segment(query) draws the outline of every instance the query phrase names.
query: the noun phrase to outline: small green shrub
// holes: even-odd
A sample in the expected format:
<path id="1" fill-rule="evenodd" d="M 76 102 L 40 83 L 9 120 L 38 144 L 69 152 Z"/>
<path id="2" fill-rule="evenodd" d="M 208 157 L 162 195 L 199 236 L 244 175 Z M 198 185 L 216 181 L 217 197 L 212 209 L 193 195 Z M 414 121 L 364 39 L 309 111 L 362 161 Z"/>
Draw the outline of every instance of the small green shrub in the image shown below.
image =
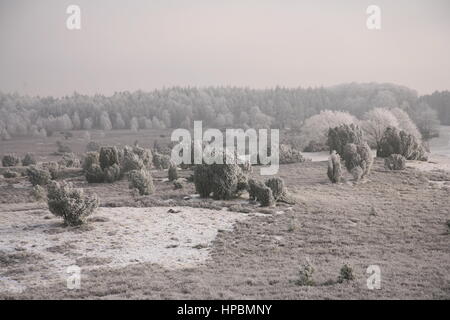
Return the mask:
<path id="1" fill-rule="evenodd" d="M 328 177 L 332 183 L 338 183 L 341 181 L 342 177 L 342 171 L 340 158 L 339 154 L 337 154 L 335 150 L 333 150 L 329 158 L 328 164 L 328 168 L 327 173 Z"/>
<path id="2" fill-rule="evenodd" d="M 210 169 L 210 165 L 204 164 L 198 164 L 194 166 L 194 175 L 193 175 L 196 192 L 200 193 L 200 197 L 205 198 L 209 197 L 212 191 L 212 183 L 211 185 L 212 177 L 212 172 Z"/>
<path id="3" fill-rule="evenodd" d="M 122 161 L 121 159 L 123 173 L 125 173 L 134 170 L 140 170 L 145 168 L 145 165 L 143 161 L 138 155 L 134 153 L 132 148 L 126 145 L 122 151 Z"/>
<path id="4" fill-rule="evenodd" d="M 300 151 L 291 147 L 290 145 L 283 144 L 279 144 L 279 163 L 282 164 L 304 163 L 306 160 Z"/>
<path id="5" fill-rule="evenodd" d="M 39 185 L 44 186 L 50 183 L 52 177 L 51 176 L 50 172 L 44 169 L 41 169 L 36 166 L 32 165 L 33 166 L 28 167 L 26 173 L 30 182 L 33 186 Z"/>
<path id="6" fill-rule="evenodd" d="M 98 142 L 94 141 L 90 141 L 86 146 L 86 151 L 89 152 L 97 152 L 99 151 L 101 146 L 100 145 Z"/>
<path id="7" fill-rule="evenodd" d="M 271 189 L 274 199 L 277 200 L 284 196 L 286 192 L 284 181 L 280 178 L 271 178 L 265 181 L 265 185 Z"/>
<path id="8" fill-rule="evenodd" d="M 105 175 L 102 169 L 99 164 L 92 164 L 89 168 L 85 170 L 85 177 L 88 183 L 103 183 L 105 180 Z"/>
<path id="9" fill-rule="evenodd" d="M 47 201 L 47 193 L 45 188 L 39 185 L 36 185 L 32 188 L 31 195 L 37 202 L 43 202 Z"/>
<path id="10" fill-rule="evenodd" d="M 105 169 L 116 164 L 119 165 L 119 153 L 116 147 L 114 146 L 104 146 L 100 148 L 99 157 L 100 168 Z"/>
<path id="11" fill-rule="evenodd" d="M 103 170 L 104 177 L 104 181 L 110 183 L 120 180 L 121 176 L 121 168 L 116 164 L 113 165 Z"/>
<path id="12" fill-rule="evenodd" d="M 155 152 L 153 155 L 153 163 L 154 167 L 158 170 L 168 169 L 170 165 L 170 156 L 163 154 L 162 154 Z"/>
<path id="13" fill-rule="evenodd" d="M 3 167 L 9 167 L 18 166 L 20 163 L 20 158 L 14 154 L 6 154 L 8 155 L 4 155 L 2 159 L 2 163 Z"/>
<path id="14" fill-rule="evenodd" d="M 406 167 L 406 159 L 404 156 L 397 154 L 391 154 L 389 157 L 385 158 L 384 163 L 384 167 L 388 170 L 404 170 Z"/>
<path id="15" fill-rule="evenodd" d="M 135 145 L 132 150 L 134 154 L 136 154 L 141 160 L 145 166 L 146 168 L 150 168 L 152 164 L 153 160 L 153 156 L 151 150 L 146 148 L 140 147 L 136 145 Z"/>
<path id="16" fill-rule="evenodd" d="M 58 160 L 58 164 L 62 167 L 71 168 L 79 168 L 81 164 L 80 165 L 80 160 L 78 159 L 74 153 L 64 153 L 61 160 L 59 162 Z"/>
<path id="17" fill-rule="evenodd" d="M 34 154 L 30 153 L 27 153 L 22 160 L 22 165 L 25 166 L 35 165 L 37 162 L 35 158 Z"/>
<path id="18" fill-rule="evenodd" d="M 88 152 L 85 154 L 82 167 L 85 172 L 91 168 L 94 164 L 99 165 L 99 153 L 97 152 L 91 151 L 93 152 Z"/>
<path id="19" fill-rule="evenodd" d="M 151 174 L 148 170 L 143 169 L 141 170 L 136 170 L 130 171 L 128 174 L 129 186 L 130 189 L 136 189 L 139 191 L 140 195 L 148 195 L 153 193 L 154 192 L 154 188 L 153 181 Z"/>
<path id="20" fill-rule="evenodd" d="M 226 200 L 234 198 L 242 191 L 239 187 L 243 187 L 240 183 L 243 177 L 242 169 L 236 164 L 227 164 L 212 164 L 210 169 L 212 174 L 212 195 L 213 199 L 218 200 Z"/>
<path id="21" fill-rule="evenodd" d="M 51 161 L 50 162 L 46 162 L 41 164 L 41 167 L 46 170 L 49 171 L 52 180 L 55 180 L 59 178 L 61 174 L 61 170 L 60 166 L 57 162 Z"/>
<path id="22" fill-rule="evenodd" d="M 72 184 L 64 181 L 58 182 L 53 181 L 49 186 L 48 191 L 47 200 L 50 212 L 59 217 L 63 218 L 66 225 L 73 226 L 81 225 L 86 222 L 87 217 L 93 213 L 99 204 L 98 198 L 95 194 L 91 196 L 86 195 L 83 189 L 73 188 Z"/>
<path id="23" fill-rule="evenodd" d="M 3 172 L 4 179 L 5 178 L 15 178 L 20 176 L 21 175 L 17 172 L 12 170 L 7 170 Z"/>
<path id="24" fill-rule="evenodd" d="M 297 285 L 302 286 L 313 286 L 315 285 L 315 281 L 313 279 L 314 269 L 312 265 L 308 263 L 302 265 L 299 271 L 298 279 L 296 282 Z"/>
<path id="25" fill-rule="evenodd" d="M 175 190 L 180 189 L 184 188 L 183 187 L 183 184 L 181 180 L 180 179 L 176 179 L 178 180 L 173 181 L 174 188 Z"/>
<path id="26" fill-rule="evenodd" d="M 341 267 L 339 276 L 337 281 L 340 283 L 352 281 L 355 279 L 353 272 L 353 270 L 349 265 L 345 264 Z"/>
<path id="27" fill-rule="evenodd" d="M 273 206 L 275 203 L 275 199 L 272 193 L 272 190 L 262 182 L 253 179 L 249 179 L 248 183 L 249 197 L 252 200 L 256 200 L 260 202 L 261 206 L 265 207 L 266 206 Z"/>
<path id="28" fill-rule="evenodd" d="M 177 179 L 178 179 L 178 170 L 176 165 L 172 163 L 171 164 L 168 170 L 168 177 L 169 181 L 173 181 Z"/>

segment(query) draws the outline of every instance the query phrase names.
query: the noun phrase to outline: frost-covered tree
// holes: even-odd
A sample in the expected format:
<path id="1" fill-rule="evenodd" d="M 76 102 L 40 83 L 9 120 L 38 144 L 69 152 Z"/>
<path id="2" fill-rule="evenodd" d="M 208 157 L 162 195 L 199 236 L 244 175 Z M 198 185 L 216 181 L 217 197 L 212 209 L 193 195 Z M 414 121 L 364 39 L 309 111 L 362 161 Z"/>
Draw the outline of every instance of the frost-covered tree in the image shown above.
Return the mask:
<path id="1" fill-rule="evenodd" d="M 413 135 L 418 141 L 421 141 L 422 137 L 417 127 L 406 112 L 399 108 L 395 108 L 390 110 L 393 115 L 397 118 L 399 126 L 399 129 L 404 131 L 409 134 Z"/>
<path id="2" fill-rule="evenodd" d="M 99 123 L 101 131 L 102 130 L 104 130 L 108 131 L 112 129 L 112 124 L 109 116 L 107 112 L 105 111 L 103 111 L 100 117 Z"/>
<path id="3" fill-rule="evenodd" d="M 380 141 L 384 133 L 387 128 L 399 128 L 399 122 L 394 114 L 389 110 L 385 108 L 376 108 L 371 110 L 364 114 L 363 119 L 361 125 L 366 134 L 367 139 L 369 144 L 373 147 L 377 147 L 378 150 Z"/>
<path id="4" fill-rule="evenodd" d="M 328 136 L 328 132 L 330 128 L 338 127 L 344 124 L 350 125 L 351 124 L 357 124 L 358 120 L 353 116 L 346 112 L 334 111 L 328 110 L 324 110 L 318 114 L 306 119 L 300 130 L 300 135 L 303 142 L 306 145 L 313 143 L 319 146 L 323 149 L 326 149 L 326 145 Z"/>

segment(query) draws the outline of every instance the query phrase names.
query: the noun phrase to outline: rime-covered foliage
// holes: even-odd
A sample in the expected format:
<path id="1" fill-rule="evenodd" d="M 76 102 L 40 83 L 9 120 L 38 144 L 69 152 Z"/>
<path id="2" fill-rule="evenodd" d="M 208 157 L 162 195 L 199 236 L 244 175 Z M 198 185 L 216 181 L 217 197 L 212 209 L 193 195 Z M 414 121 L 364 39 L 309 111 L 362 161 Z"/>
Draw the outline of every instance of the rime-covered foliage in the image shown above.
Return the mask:
<path id="1" fill-rule="evenodd" d="M 148 195 L 153 193 L 154 192 L 154 188 L 153 181 L 151 174 L 148 170 L 142 169 L 140 170 L 134 170 L 129 172 L 128 174 L 129 188 L 132 189 L 136 189 L 138 190 L 140 195 Z"/>
<path id="2" fill-rule="evenodd" d="M 406 167 L 406 159 L 404 156 L 397 154 L 391 154 L 389 157 L 385 158 L 384 163 L 385 168 L 388 170 L 404 170 Z"/>
<path id="3" fill-rule="evenodd" d="M 337 154 L 335 150 L 333 150 L 329 158 L 328 162 L 328 166 L 327 173 L 328 177 L 332 183 L 338 183 L 341 181 L 342 177 L 342 171 L 341 162 L 339 154 Z"/>
<path id="4" fill-rule="evenodd" d="M 363 133 L 359 126 L 352 124 L 348 125 L 344 123 L 343 125 L 329 129 L 328 134 L 328 138 L 327 142 L 330 151 L 335 150 L 341 157 L 344 153 L 344 149 L 345 145 L 350 143 L 355 144 L 359 144 L 363 143 L 364 139 L 363 137 Z"/>
<path id="5" fill-rule="evenodd" d="M 399 154 L 403 156 L 408 160 L 417 160 L 426 161 L 427 157 L 426 152 L 420 141 L 417 140 L 414 136 L 403 131 L 400 131 L 395 128 L 387 128 L 384 133 L 380 142 L 379 147 L 376 154 L 380 157 L 387 157 L 393 154 Z"/>
<path id="6" fill-rule="evenodd" d="M 58 182 L 53 181 L 49 186 L 48 189 L 47 199 L 49 210 L 55 215 L 63 218 L 65 223 L 70 226 L 76 226 L 85 223 L 88 216 L 92 214 L 99 204 L 98 199 L 96 195 L 86 195 L 83 189 L 74 188 L 72 184 L 64 181 Z"/>

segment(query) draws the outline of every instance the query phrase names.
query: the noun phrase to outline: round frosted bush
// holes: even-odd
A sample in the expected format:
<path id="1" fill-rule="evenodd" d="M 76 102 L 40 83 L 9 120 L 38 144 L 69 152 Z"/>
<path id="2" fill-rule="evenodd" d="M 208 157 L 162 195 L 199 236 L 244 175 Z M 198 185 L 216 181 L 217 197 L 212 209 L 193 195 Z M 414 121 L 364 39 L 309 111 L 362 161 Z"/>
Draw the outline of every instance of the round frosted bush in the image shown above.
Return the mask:
<path id="1" fill-rule="evenodd" d="M 88 216 L 92 214 L 99 204 L 98 198 L 95 194 L 91 196 L 86 195 L 83 189 L 73 188 L 72 184 L 63 181 L 59 182 L 52 181 L 48 189 L 47 200 L 50 212 L 59 217 L 63 218 L 65 223 L 70 226 L 76 226 L 85 223 Z"/>
<path id="2" fill-rule="evenodd" d="M 39 168 L 35 166 L 31 166 L 27 169 L 26 173 L 30 182 L 33 186 L 39 185 L 44 186 L 50 183 L 50 182 L 52 178 L 50 172 L 46 170 Z"/>
<path id="3" fill-rule="evenodd" d="M 105 175 L 100 165 L 96 164 L 92 164 L 85 172 L 85 177 L 88 183 L 100 183 L 104 182 L 105 178 Z"/>
<path id="4" fill-rule="evenodd" d="M 27 153 L 22 160 L 22 165 L 25 166 L 35 165 L 37 162 L 35 158 L 34 154 L 30 153 Z"/>
<path id="5" fill-rule="evenodd" d="M 119 165 L 119 153 L 116 147 L 112 146 L 108 147 L 101 147 L 100 150 L 99 160 L 101 169 L 104 169 L 108 167 L 112 166 L 115 164 Z"/>
<path id="6" fill-rule="evenodd" d="M 158 153 L 155 152 L 153 155 L 153 165 L 154 165 L 156 169 L 160 170 L 167 169 L 170 167 L 170 157 L 167 155 L 162 154 Z"/>
<path id="7" fill-rule="evenodd" d="M 148 170 L 143 169 L 141 170 L 136 170 L 130 171 L 128 174 L 129 186 L 130 189 L 136 189 L 138 190 L 140 195 L 148 195 L 153 193 L 154 192 L 154 188 L 153 181 L 151 174 Z"/>
<path id="8" fill-rule="evenodd" d="M 342 157 L 344 154 L 344 149 L 347 144 L 352 144 L 359 145 L 363 143 L 363 135 L 362 131 L 358 126 L 353 124 L 348 125 L 344 124 L 334 128 L 330 128 L 328 132 L 328 138 L 327 143 L 329 147 L 329 150 L 334 150 Z"/>

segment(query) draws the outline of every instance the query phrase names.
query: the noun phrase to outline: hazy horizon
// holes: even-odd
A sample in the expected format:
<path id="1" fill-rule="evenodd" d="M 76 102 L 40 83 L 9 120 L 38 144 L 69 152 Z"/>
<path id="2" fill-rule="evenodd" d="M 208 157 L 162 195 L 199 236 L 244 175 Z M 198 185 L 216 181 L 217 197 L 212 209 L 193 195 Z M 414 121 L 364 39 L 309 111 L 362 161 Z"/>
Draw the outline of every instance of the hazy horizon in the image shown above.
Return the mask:
<path id="1" fill-rule="evenodd" d="M 260 89 L 277 87 L 328 87 L 345 83 L 391 83 L 405 86 L 417 91 L 420 95 L 450 88 L 450 18 L 450 2 L 444 0 L 424 1 L 364 1 L 350 0 L 339 2 L 324 0 L 312 3 L 289 1 L 184 1 L 145 1 L 137 0 L 127 3 L 115 0 L 36 1 L 14 0 L 0 0 L 0 39 L 2 46 L 0 53 L 0 91 L 43 96 L 65 96 L 73 93 L 110 95 L 117 91 L 151 90 L 174 86 L 188 87 L 233 86 Z M 366 9 L 371 3 L 381 7 L 382 30 L 375 31 L 366 29 Z M 81 30 L 70 31 L 66 27 L 66 9 L 71 3 L 81 7 Z"/>

